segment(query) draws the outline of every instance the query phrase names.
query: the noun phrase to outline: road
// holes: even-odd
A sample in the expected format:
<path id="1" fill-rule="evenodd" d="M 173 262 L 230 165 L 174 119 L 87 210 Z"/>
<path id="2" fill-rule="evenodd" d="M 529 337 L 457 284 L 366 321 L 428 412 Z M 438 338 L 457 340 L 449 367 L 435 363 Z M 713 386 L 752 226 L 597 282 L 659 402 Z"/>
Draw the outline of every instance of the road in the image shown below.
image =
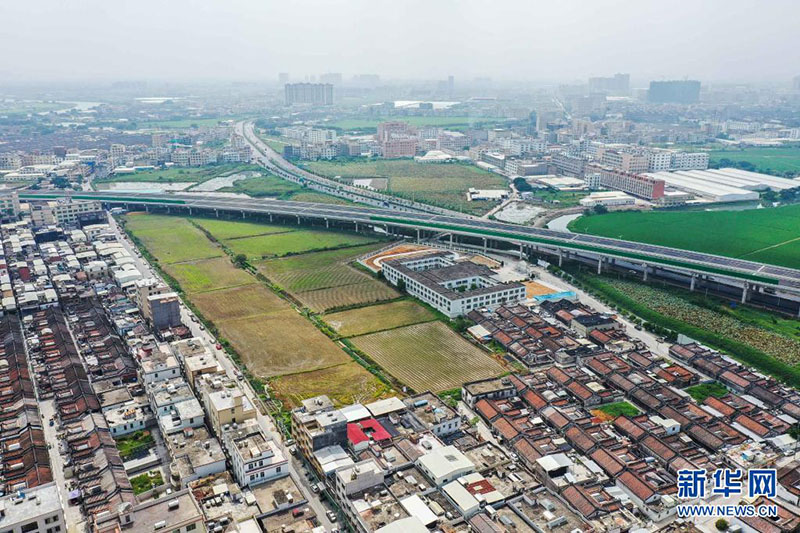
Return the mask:
<path id="1" fill-rule="evenodd" d="M 328 520 L 326 512 L 331 509 L 309 488 L 306 476 L 307 469 L 298 458 L 290 453 L 281 434 L 275 426 L 271 418 L 257 409 L 257 420 L 262 430 L 277 443 L 282 452 L 288 459 L 288 466 L 290 475 L 303 494 L 309 505 L 315 512 L 321 525 L 329 531 L 337 526 Z M 193 314 L 183 302 L 181 308 L 181 315 L 182 321 L 190 330 L 193 336 L 203 340 L 221 365 L 230 379 L 236 380 L 239 372 L 235 364 L 224 350 L 216 349 L 217 339 L 201 324 L 192 320 Z M 119 226 L 114 218 L 109 215 L 109 223 L 113 228 L 118 240 L 134 259 L 135 265 L 143 275 L 163 280 L 155 269 L 145 260 L 140 256 L 138 250 Z M 260 406 L 261 402 L 256 393 L 245 379 L 238 382 L 245 394 L 254 406 Z"/>
<path id="2" fill-rule="evenodd" d="M 564 253 L 601 257 L 605 260 L 617 259 L 631 264 L 644 265 L 687 274 L 687 272 L 733 280 L 738 284 L 750 283 L 761 286 L 771 286 L 782 291 L 800 293 L 800 270 L 716 255 L 603 237 L 509 224 L 474 218 L 469 219 L 428 213 L 404 212 L 389 209 L 286 201 L 262 198 L 233 198 L 207 194 L 180 193 L 176 194 L 112 192 L 102 191 L 87 193 L 60 191 L 23 191 L 19 193 L 21 199 L 29 200 L 68 197 L 76 199 L 96 199 L 108 204 L 144 206 L 155 205 L 177 209 L 212 212 L 221 211 L 244 217 L 248 214 L 291 216 L 300 220 L 334 221 L 363 224 L 370 226 L 387 226 L 449 233 L 533 248 L 561 249 Z"/>

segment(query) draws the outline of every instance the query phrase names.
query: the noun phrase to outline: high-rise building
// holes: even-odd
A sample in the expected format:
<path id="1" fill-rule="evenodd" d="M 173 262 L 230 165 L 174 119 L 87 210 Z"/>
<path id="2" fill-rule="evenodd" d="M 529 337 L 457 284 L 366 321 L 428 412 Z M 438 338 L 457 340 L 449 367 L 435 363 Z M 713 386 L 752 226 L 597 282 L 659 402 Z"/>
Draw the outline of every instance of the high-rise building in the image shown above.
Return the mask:
<path id="1" fill-rule="evenodd" d="M 696 80 L 672 80 L 670 81 L 651 81 L 648 93 L 648 101 L 652 103 L 669 103 L 690 104 L 698 102 L 699 98 L 701 83 Z"/>
<path id="2" fill-rule="evenodd" d="M 285 101 L 286 105 L 302 104 L 329 105 L 333 105 L 333 85 L 328 83 L 322 83 L 318 84 L 312 83 L 295 83 L 285 85 Z"/>
<path id="3" fill-rule="evenodd" d="M 285 72 L 282 72 L 278 74 L 278 78 L 279 84 L 284 85 L 288 83 L 289 81 L 289 73 Z"/>
<path id="4" fill-rule="evenodd" d="M 627 95 L 630 89 L 630 75 L 618 73 L 611 77 L 593 77 L 588 79 L 589 93 L 604 93 L 612 95 Z"/>

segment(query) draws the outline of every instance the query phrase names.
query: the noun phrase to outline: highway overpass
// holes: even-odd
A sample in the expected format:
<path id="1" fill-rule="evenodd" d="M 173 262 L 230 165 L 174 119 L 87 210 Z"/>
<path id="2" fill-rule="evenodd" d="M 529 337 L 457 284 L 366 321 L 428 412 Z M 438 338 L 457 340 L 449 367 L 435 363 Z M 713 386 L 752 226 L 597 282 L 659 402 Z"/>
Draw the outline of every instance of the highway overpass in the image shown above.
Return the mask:
<path id="1" fill-rule="evenodd" d="M 357 231 L 374 230 L 390 234 L 423 238 L 439 235 L 451 241 L 477 244 L 485 248 L 516 252 L 524 256 L 547 255 L 550 262 L 557 264 L 569 259 L 591 262 L 600 271 L 604 269 L 622 269 L 636 271 L 645 277 L 668 274 L 677 279 L 683 279 L 691 289 L 709 280 L 736 288 L 743 301 L 759 294 L 776 295 L 797 303 L 798 310 L 793 303 L 783 310 L 800 311 L 800 270 L 702 253 L 609 238 L 507 224 L 487 220 L 355 206 L 259 199 L 222 197 L 209 194 L 126 193 L 109 191 L 88 192 L 66 191 L 62 192 L 25 190 L 18 193 L 21 200 L 49 200 L 68 197 L 77 200 L 98 200 L 108 207 L 119 206 L 131 209 L 166 210 L 175 213 L 220 215 L 225 214 L 244 218 L 258 216 L 264 219 L 295 223 L 305 223 L 352 229 Z"/>
<path id="2" fill-rule="evenodd" d="M 437 214 L 468 218 L 473 218 L 472 216 L 428 204 L 417 202 L 365 188 L 358 187 L 313 174 L 297 166 L 286 160 L 257 136 L 252 122 L 238 122 L 235 130 L 244 137 L 255 153 L 254 161 L 263 166 L 272 173 L 284 179 L 327 194 L 340 197 L 353 202 L 405 212 L 416 212 Z"/>

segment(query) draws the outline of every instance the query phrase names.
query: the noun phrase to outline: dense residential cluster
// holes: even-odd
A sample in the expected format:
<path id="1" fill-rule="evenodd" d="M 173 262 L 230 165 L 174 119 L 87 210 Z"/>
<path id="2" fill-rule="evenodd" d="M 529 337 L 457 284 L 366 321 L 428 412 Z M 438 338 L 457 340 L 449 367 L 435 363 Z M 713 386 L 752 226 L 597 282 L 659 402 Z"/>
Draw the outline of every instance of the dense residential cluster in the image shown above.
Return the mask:
<path id="1" fill-rule="evenodd" d="M 496 341 L 528 366 L 531 372 L 463 384 L 459 412 L 431 393 L 336 408 L 326 396 L 309 399 L 291 414 L 297 446 L 325 481 L 357 531 L 574 531 L 633 531 L 641 528 L 658 529 L 676 518 L 678 471 L 688 469 L 747 469 L 772 465 L 780 469 L 778 499 L 755 501 L 756 505 L 777 504 L 781 515 L 774 520 L 746 516 L 738 524 L 749 531 L 793 531 L 800 526 L 800 515 L 792 510 L 800 497 L 800 463 L 791 461 L 797 441 L 788 432 L 798 425 L 799 393 L 697 344 L 674 344 L 669 359 L 653 355 L 642 342 L 628 336 L 614 316 L 599 314 L 583 304 L 564 299 L 543 301 L 539 306 L 503 305 L 471 311 L 468 316 L 477 323 L 469 332 L 482 342 Z M 686 389 L 715 381 L 727 387 L 726 394 L 696 402 Z"/>
<path id="2" fill-rule="evenodd" d="M 236 375 L 227 373 L 219 358 L 219 346 L 197 337 L 181 321 L 182 304 L 175 293 L 156 279 L 106 220 L 107 214 L 82 226 L 76 219 L 60 224 L 36 225 L 27 203 L 20 218 L 0 226 L 3 249 L 0 278 L 3 295 L 3 315 L 0 320 L 2 358 L 0 489 L 7 497 L 0 499 L 0 526 L 5 531 L 34 531 L 61 533 L 74 526 L 91 532 L 131 531 L 258 531 L 257 520 L 281 521 L 299 510 L 306 520 L 313 520 L 313 512 L 303 513 L 306 500 L 300 487 L 289 477 L 288 457 L 257 418 L 257 408 Z"/>

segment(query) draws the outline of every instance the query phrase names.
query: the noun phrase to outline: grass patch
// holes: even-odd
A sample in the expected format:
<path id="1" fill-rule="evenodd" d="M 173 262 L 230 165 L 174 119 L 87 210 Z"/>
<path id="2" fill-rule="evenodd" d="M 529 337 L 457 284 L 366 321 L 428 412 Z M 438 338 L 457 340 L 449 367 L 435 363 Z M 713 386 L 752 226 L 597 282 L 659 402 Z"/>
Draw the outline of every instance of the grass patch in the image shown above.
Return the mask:
<path id="1" fill-rule="evenodd" d="M 437 316 L 431 311 L 412 300 L 403 300 L 354 309 L 326 315 L 324 319 L 339 334 L 346 337 L 361 335 L 378 331 L 392 329 L 413 324 L 435 320 Z"/>
<path id="2" fill-rule="evenodd" d="M 773 208 L 733 211 L 692 211 L 646 212 L 630 211 L 580 217 L 569 224 L 572 231 L 678 248 L 768 263 L 793 268 L 800 268 L 800 204 Z"/>
<path id="3" fill-rule="evenodd" d="M 226 245 L 236 254 L 245 254 L 249 260 L 258 260 L 270 257 L 278 257 L 310 251 L 338 248 L 360 245 L 375 241 L 376 239 L 359 235 L 317 230 L 304 230 L 295 232 L 249 237 L 226 241 Z"/>
<path id="4" fill-rule="evenodd" d="M 208 218 L 192 218 L 191 221 L 201 227 L 208 232 L 216 239 L 221 241 L 245 237 L 263 235 L 293 231 L 297 229 L 296 227 L 279 225 L 272 225 L 255 222 L 235 221 L 222 219 Z"/>
<path id="5" fill-rule="evenodd" d="M 200 183 L 218 177 L 222 177 L 246 171 L 254 171 L 263 172 L 262 168 L 252 165 L 230 164 L 212 165 L 200 167 L 171 167 L 163 169 L 157 169 L 142 171 L 131 174 L 110 175 L 104 179 L 95 181 L 97 183 L 132 182 L 180 183 L 195 182 Z"/>
<path id="6" fill-rule="evenodd" d="M 151 433 L 146 430 L 141 430 L 116 439 L 116 445 L 124 462 L 125 461 L 139 457 L 145 454 L 147 451 L 155 446 L 155 442 Z"/>
<path id="7" fill-rule="evenodd" d="M 489 172 L 472 165 L 459 163 L 431 165 L 403 159 L 375 159 L 359 161 L 318 161 L 305 163 L 306 168 L 313 173 L 332 178 L 339 176 L 345 181 L 350 181 L 355 178 L 368 178 L 383 177 L 388 178 L 388 187 L 385 192 L 401 197 L 470 213 L 481 214 L 496 205 L 492 202 L 470 202 L 466 200 L 466 192 L 471 187 L 482 189 L 508 189 L 508 181 L 503 177 Z"/>
<path id="8" fill-rule="evenodd" d="M 177 263 L 165 266 L 165 270 L 178 281 L 182 288 L 188 293 L 200 292 L 249 284 L 253 283 L 253 278 L 246 272 L 235 267 L 226 256 L 189 262 Z"/>
<path id="9" fill-rule="evenodd" d="M 703 403 L 705 399 L 711 396 L 718 398 L 725 396 L 728 392 L 727 388 L 719 382 L 714 382 L 710 383 L 706 383 L 700 384 L 686 388 L 684 391 L 691 395 L 694 400 L 699 404 Z"/>
<path id="10" fill-rule="evenodd" d="M 352 343 L 393 376 L 416 391 L 420 392 L 430 390 L 436 392 L 460 387 L 464 382 L 497 376 L 503 372 L 503 368 L 491 357 L 461 337 L 441 322 L 428 322 L 352 338 Z"/>
<path id="11" fill-rule="evenodd" d="M 356 205 L 347 199 L 325 194 L 320 192 L 313 191 L 306 189 L 293 194 L 288 200 L 299 202 L 305 202 L 340 205 Z"/>
<path id="12" fill-rule="evenodd" d="M 709 153 L 710 162 L 711 166 L 729 166 L 731 161 L 736 164 L 743 163 L 750 163 L 759 172 L 782 176 L 788 173 L 795 175 L 800 173 L 800 145 L 780 147 L 755 147 L 731 148 L 720 150 L 714 150 Z"/>
<path id="13" fill-rule="evenodd" d="M 162 475 L 160 471 L 153 471 L 151 472 L 147 472 L 136 476 L 130 479 L 131 484 L 135 494 L 138 495 L 160 486 L 164 483 Z"/>
<path id="14" fill-rule="evenodd" d="M 640 414 L 640 410 L 627 401 L 622 401 L 601 405 L 591 410 L 595 411 L 599 411 L 607 415 L 612 418 L 615 418 L 622 415 L 629 416 L 635 416 Z"/>
<path id="15" fill-rule="evenodd" d="M 165 264 L 217 257 L 223 256 L 223 252 L 205 237 L 201 231 L 190 223 L 188 219 L 164 215 L 149 215 L 134 213 L 125 216 L 127 226 L 158 261 Z"/>
<path id="16" fill-rule="evenodd" d="M 263 176 L 251 177 L 236 181 L 231 186 L 220 189 L 220 192 L 232 192 L 246 194 L 249 196 L 258 198 L 265 197 L 275 198 L 283 200 L 288 200 L 293 194 L 302 190 L 301 186 L 273 175 L 261 175 Z"/>

